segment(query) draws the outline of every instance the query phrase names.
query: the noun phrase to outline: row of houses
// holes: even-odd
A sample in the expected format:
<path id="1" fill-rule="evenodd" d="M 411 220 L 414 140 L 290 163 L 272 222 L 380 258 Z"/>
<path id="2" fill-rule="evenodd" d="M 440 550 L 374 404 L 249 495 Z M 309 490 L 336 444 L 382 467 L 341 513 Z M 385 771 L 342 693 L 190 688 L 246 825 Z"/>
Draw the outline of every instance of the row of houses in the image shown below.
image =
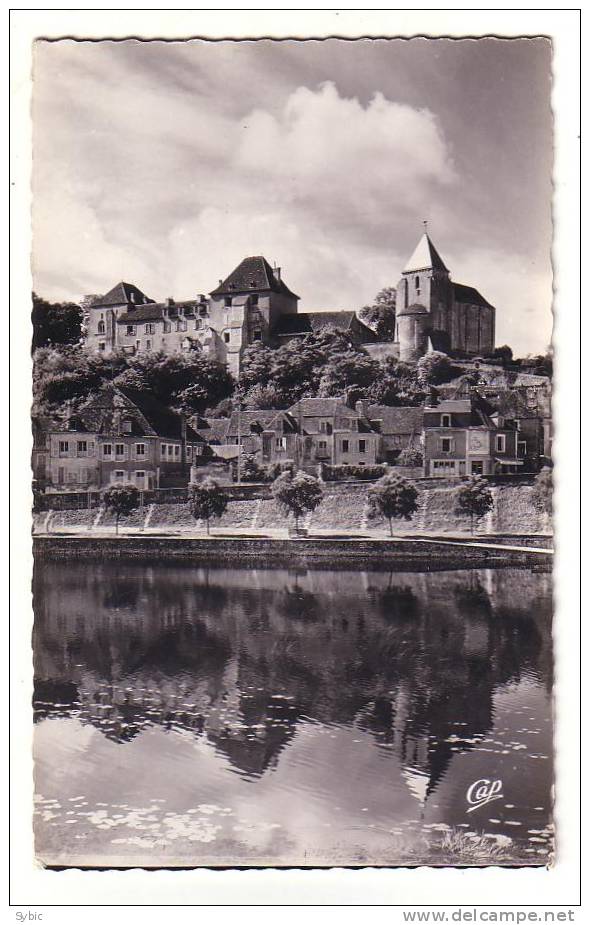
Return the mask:
<path id="1" fill-rule="evenodd" d="M 189 420 L 140 391 L 109 385 L 84 408 L 58 422 L 35 419 L 33 467 L 37 488 L 47 492 L 97 490 L 111 484 L 131 483 L 143 490 L 186 486 L 189 480 L 212 472 L 225 482 L 240 477 L 242 460 L 251 456 L 260 466 L 291 465 L 315 472 L 324 465 L 366 467 L 382 463 L 397 465 L 404 450 L 411 447 L 421 457 L 421 474 L 427 477 L 455 477 L 536 472 L 551 454 L 547 410 L 524 395 L 502 392 L 493 397 L 473 388 L 447 393 L 434 389 L 423 407 L 392 407 L 361 400 L 350 408 L 344 397 L 303 399 L 284 410 L 237 410 L 225 418 L 195 417 Z"/>

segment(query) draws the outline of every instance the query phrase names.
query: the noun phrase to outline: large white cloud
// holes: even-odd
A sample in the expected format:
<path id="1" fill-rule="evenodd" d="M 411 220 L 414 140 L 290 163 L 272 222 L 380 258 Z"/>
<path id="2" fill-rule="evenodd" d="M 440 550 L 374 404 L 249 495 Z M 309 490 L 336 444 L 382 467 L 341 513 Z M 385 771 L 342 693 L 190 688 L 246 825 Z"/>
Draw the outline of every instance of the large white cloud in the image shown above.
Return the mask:
<path id="1" fill-rule="evenodd" d="M 438 117 L 428 109 L 408 106 L 377 93 L 365 102 L 342 94 L 335 84 L 287 86 L 280 74 L 268 97 L 260 85 L 259 104 L 253 107 L 251 92 L 241 114 L 234 94 L 231 106 L 222 105 L 224 92 L 211 69 L 198 71 L 192 49 L 168 50 L 161 59 L 144 48 L 69 45 L 44 47 L 36 68 L 34 198 L 34 274 L 36 291 L 48 298 L 78 298 L 82 292 L 105 291 L 122 278 L 137 284 L 153 298 L 182 297 L 212 289 L 245 255 L 262 254 L 282 265 L 286 282 L 302 296 L 302 309 L 359 308 L 381 288 L 395 282 L 421 231 L 421 219 L 430 218 L 433 236 L 455 277 L 480 288 L 498 306 L 501 340 L 513 339 L 518 349 L 540 349 L 548 338 L 546 313 L 544 330 L 532 331 L 521 319 L 542 302 L 543 273 L 532 273 L 526 282 L 520 255 L 488 252 L 482 229 L 477 247 L 469 244 L 461 209 L 461 181 L 454 166 L 454 151 Z M 461 252 L 453 255 L 451 245 L 461 240 Z"/>

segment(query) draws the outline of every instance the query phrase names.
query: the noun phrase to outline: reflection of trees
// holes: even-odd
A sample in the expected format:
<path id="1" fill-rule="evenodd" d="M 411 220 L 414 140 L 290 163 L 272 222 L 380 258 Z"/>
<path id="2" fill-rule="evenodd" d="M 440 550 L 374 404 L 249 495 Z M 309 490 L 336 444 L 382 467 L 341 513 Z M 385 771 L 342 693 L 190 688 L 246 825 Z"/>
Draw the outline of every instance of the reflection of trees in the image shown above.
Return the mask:
<path id="1" fill-rule="evenodd" d="M 35 578 L 35 669 L 41 685 L 35 699 L 48 702 L 36 716 L 41 719 L 59 702 L 59 713 L 69 712 L 123 743 L 151 725 L 203 734 L 243 773 L 260 775 L 275 764 L 303 716 L 325 723 L 360 724 L 381 743 L 392 745 L 409 775 L 408 785 L 425 800 L 445 772 L 455 750 L 474 747 L 453 737 L 461 721 L 461 740 L 483 735 L 491 728 L 493 688 L 528 673 L 550 683 L 550 587 L 543 577 L 519 571 L 411 573 L 379 572 L 303 572 L 295 577 L 287 571 L 117 566 L 112 582 L 106 565 L 92 570 L 78 565 L 37 567 Z"/>

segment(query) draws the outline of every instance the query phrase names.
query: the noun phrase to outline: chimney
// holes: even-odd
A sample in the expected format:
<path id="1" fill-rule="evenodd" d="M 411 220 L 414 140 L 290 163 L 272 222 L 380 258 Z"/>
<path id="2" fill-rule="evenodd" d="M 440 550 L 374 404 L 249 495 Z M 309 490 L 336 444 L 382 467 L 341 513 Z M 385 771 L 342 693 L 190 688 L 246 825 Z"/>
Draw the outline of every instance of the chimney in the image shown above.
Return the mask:
<path id="1" fill-rule="evenodd" d="M 368 418 L 368 410 L 371 403 L 369 399 L 363 399 L 355 401 L 355 409 L 358 414 L 364 418 Z"/>
<path id="2" fill-rule="evenodd" d="M 273 272 L 274 276 L 277 281 L 281 281 L 281 268 L 275 265 L 273 268 Z"/>
<path id="3" fill-rule="evenodd" d="M 219 279 L 219 287 L 222 287 L 223 283 L 223 280 L 221 279 Z"/>
<path id="4" fill-rule="evenodd" d="M 167 307 L 170 307 L 174 305 L 175 303 L 173 298 L 171 297 L 167 297 L 165 301 Z"/>
<path id="5" fill-rule="evenodd" d="M 426 403 L 428 407 L 435 407 L 438 405 L 439 401 L 438 395 L 438 391 L 435 387 L 431 386 L 429 390 L 429 395 Z"/>

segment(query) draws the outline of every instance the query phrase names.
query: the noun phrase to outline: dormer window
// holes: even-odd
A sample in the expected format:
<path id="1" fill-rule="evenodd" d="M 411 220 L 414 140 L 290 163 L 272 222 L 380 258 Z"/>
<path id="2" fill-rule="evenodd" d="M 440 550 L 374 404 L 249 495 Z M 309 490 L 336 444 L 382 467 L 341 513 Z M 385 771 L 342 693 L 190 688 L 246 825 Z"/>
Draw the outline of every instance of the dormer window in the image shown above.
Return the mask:
<path id="1" fill-rule="evenodd" d="M 129 434 L 132 433 L 132 421 L 130 420 L 124 420 L 122 424 L 122 429 L 123 433 Z"/>
<path id="2" fill-rule="evenodd" d="M 441 427 L 443 427 L 447 428 L 451 427 L 451 415 L 449 414 L 442 414 L 441 417 Z"/>

